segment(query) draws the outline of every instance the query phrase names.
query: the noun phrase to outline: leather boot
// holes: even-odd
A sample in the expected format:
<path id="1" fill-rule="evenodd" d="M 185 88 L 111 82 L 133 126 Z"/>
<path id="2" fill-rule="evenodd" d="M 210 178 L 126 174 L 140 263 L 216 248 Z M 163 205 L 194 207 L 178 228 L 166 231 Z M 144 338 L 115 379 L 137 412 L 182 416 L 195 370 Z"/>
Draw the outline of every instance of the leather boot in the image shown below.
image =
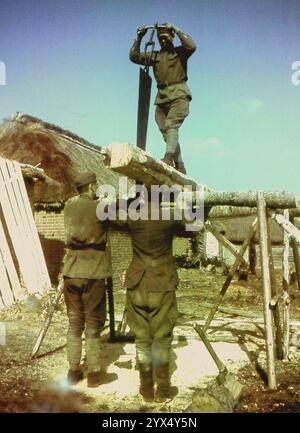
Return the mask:
<path id="1" fill-rule="evenodd" d="M 186 171 L 183 160 L 182 161 L 181 151 L 179 143 L 177 145 L 176 151 L 174 157 L 175 168 L 180 172 L 184 174 L 186 174 Z"/>
<path id="2" fill-rule="evenodd" d="M 186 174 L 187 173 L 185 168 L 184 163 L 175 162 L 175 168 L 180 172 L 183 174 Z"/>
<path id="3" fill-rule="evenodd" d="M 84 376 L 82 371 L 80 370 L 69 370 L 67 377 L 69 385 L 75 385 L 82 380 Z"/>
<path id="4" fill-rule="evenodd" d="M 93 388 L 97 387 L 101 384 L 103 383 L 102 380 L 102 372 L 100 371 L 94 371 L 96 372 L 92 372 L 88 373 L 87 383 L 88 387 Z"/>
<path id="5" fill-rule="evenodd" d="M 143 397 L 146 402 L 152 402 L 154 398 L 154 389 L 153 372 L 152 365 L 140 365 L 139 367 L 140 383 L 139 391 L 140 393 Z"/>
<path id="6" fill-rule="evenodd" d="M 171 153 L 166 153 L 164 157 L 161 161 L 162 161 L 167 164 L 173 167 L 174 167 L 174 155 Z"/>
<path id="7" fill-rule="evenodd" d="M 157 389 L 155 395 L 155 401 L 158 402 L 162 402 L 168 399 L 172 399 L 176 396 L 178 392 L 178 388 L 174 386 L 171 386 L 169 372 L 169 363 L 158 366 L 158 367 L 155 368 L 155 379 L 157 383 Z"/>

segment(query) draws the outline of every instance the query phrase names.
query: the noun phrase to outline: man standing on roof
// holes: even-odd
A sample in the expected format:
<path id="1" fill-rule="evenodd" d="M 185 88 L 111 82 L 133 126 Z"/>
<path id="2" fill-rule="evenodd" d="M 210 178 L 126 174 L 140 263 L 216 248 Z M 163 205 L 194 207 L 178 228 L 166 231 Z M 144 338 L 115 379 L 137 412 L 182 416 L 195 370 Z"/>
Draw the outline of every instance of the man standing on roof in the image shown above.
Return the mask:
<path id="1" fill-rule="evenodd" d="M 137 29 L 137 36 L 130 51 L 130 60 L 137 64 L 152 66 L 157 83 L 158 91 L 155 101 L 156 108 L 155 115 L 155 119 L 166 143 L 166 152 L 163 161 L 185 174 L 186 172 L 181 155 L 180 147 L 178 141 L 178 130 L 189 113 L 189 104 L 192 99 L 192 95 L 186 83 L 187 79 L 187 60 L 197 48 L 191 37 L 186 34 L 173 24 L 167 23 L 157 27 L 157 36 L 161 47 L 160 51 L 155 51 L 152 53 L 140 53 L 140 47 L 143 36 L 147 33 L 147 28 L 143 25 Z M 173 42 L 176 33 L 179 38 L 182 45 L 174 47 Z"/>
<path id="2" fill-rule="evenodd" d="M 97 205 L 96 196 L 97 187 L 95 174 L 88 172 L 77 177 L 75 183 L 79 194 L 67 201 L 64 210 L 66 241 L 68 250 L 63 268 L 64 284 L 64 294 L 69 322 L 69 328 L 67 338 L 67 355 L 70 368 L 68 375 L 69 384 L 75 384 L 84 378 L 80 366 L 82 347 L 82 334 L 85 328 L 85 347 L 88 372 L 88 387 L 98 387 L 103 379 L 100 370 L 100 337 L 106 318 L 106 299 L 107 279 L 111 277 L 111 269 L 109 255 L 106 248 L 107 236 L 107 229 L 105 223 L 99 221 L 96 215 L 96 209 Z"/>

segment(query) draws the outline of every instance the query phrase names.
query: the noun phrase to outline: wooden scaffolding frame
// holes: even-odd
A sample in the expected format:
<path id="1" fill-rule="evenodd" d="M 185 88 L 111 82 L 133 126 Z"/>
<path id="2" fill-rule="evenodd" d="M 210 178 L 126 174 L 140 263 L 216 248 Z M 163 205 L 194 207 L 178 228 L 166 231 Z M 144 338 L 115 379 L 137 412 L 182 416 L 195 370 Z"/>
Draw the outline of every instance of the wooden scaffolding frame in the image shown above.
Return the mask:
<path id="1" fill-rule="evenodd" d="M 289 308 L 290 304 L 289 289 L 289 247 L 291 244 L 293 251 L 293 255 L 297 277 L 298 287 L 300 290 L 300 265 L 298 249 L 298 245 L 300 245 L 300 231 L 293 224 L 293 218 L 289 219 L 289 212 L 286 208 L 282 214 L 267 208 L 263 192 L 257 191 L 257 214 L 241 247 L 238 250 L 224 235 L 220 234 L 211 221 L 206 222 L 205 227 L 217 238 L 219 242 L 233 254 L 235 258 L 234 262 L 229 270 L 228 275 L 211 309 L 203 327 L 202 331 L 206 333 L 216 313 L 220 309 L 225 295 L 235 273 L 241 264 L 249 266 L 247 262 L 244 258 L 245 253 L 257 231 L 259 238 L 263 296 L 263 309 L 267 363 L 268 385 L 270 389 L 276 389 L 277 387 L 275 364 L 275 359 L 288 359 L 289 349 Z M 276 223 L 280 225 L 284 232 L 283 251 L 283 286 L 280 292 L 277 291 L 268 220 L 273 219 Z M 279 305 L 280 298 L 283 298 L 283 327 L 281 324 Z"/>

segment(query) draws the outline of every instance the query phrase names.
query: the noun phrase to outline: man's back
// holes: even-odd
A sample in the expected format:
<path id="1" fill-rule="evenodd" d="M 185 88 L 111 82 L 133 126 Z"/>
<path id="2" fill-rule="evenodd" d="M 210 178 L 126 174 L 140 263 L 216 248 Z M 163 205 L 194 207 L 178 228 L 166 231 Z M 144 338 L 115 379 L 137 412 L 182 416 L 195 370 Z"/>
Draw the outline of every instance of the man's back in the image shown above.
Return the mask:
<path id="1" fill-rule="evenodd" d="M 64 213 L 66 240 L 66 244 L 69 249 L 66 256 L 63 271 L 63 275 L 74 278 L 82 278 L 101 279 L 110 277 L 111 273 L 110 264 L 110 258 L 106 248 L 107 237 L 105 224 L 101 222 L 97 219 L 96 212 L 97 201 L 93 200 L 85 195 L 81 194 L 68 200 L 65 206 Z"/>

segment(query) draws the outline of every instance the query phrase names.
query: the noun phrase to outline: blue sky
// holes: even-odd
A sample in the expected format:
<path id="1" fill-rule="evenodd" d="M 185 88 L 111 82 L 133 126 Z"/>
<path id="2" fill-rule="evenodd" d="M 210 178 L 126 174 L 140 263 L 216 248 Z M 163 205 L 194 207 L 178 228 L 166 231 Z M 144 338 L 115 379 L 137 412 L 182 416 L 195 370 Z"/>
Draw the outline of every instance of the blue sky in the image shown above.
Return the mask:
<path id="1" fill-rule="evenodd" d="M 0 86 L 0 120 L 18 111 L 36 116 L 70 130 L 101 146 L 117 141 L 135 143 L 139 67 L 129 61 L 128 55 L 138 25 L 159 22 L 172 22 L 191 35 L 197 44 L 197 50 L 189 61 L 189 85 L 193 95 L 189 116 L 180 130 L 180 141 L 188 173 L 199 181 L 217 189 L 234 190 L 265 189 L 292 191 L 300 197 L 298 174 L 300 155 L 300 87 L 292 84 L 292 63 L 300 59 L 300 0 L 188 0 L 184 1 L 88 0 L 1 0 L 0 31 L 0 60 L 6 64 L 6 86 Z M 153 103 L 150 111 L 147 149 L 157 157 L 163 157 L 165 147 L 154 120 L 154 108 Z M 153 82 L 152 103 L 157 90 Z"/>

